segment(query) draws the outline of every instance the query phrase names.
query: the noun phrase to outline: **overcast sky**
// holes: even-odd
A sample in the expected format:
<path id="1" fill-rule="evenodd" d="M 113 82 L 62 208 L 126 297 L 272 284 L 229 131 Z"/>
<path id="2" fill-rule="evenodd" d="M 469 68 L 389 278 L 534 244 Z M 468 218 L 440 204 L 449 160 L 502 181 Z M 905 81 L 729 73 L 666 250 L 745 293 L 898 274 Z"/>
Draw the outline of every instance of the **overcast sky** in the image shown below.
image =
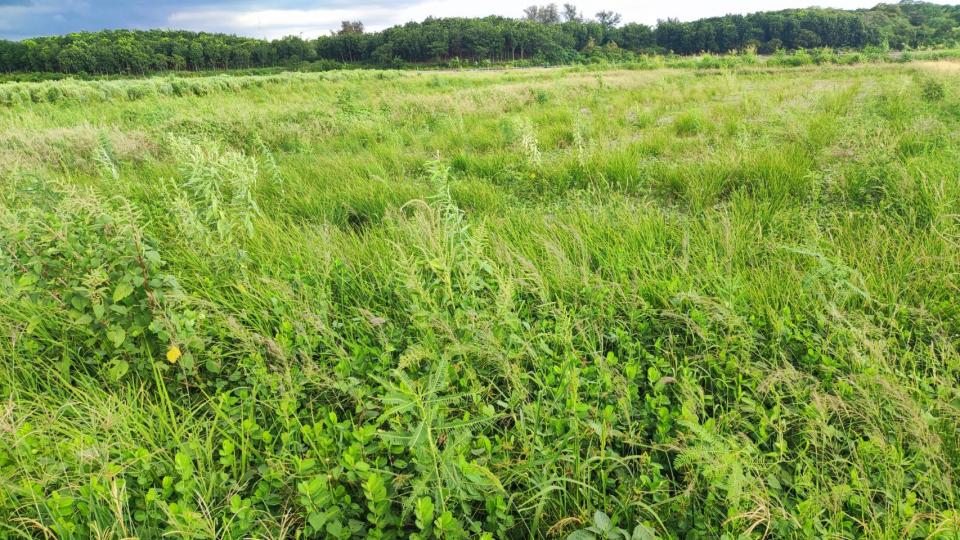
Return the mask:
<path id="1" fill-rule="evenodd" d="M 275 38 L 287 35 L 300 35 L 311 38 L 338 27 L 341 20 L 362 20 L 370 31 L 410 21 L 419 21 L 429 16 L 481 16 L 495 14 L 519 18 L 523 8 L 534 0 L 399 0 L 391 2 L 384 0 L 199 0 L 0 0 L 0 37 L 11 39 L 109 28 L 172 29 L 224 32 L 263 38 Z M 668 2 L 649 0 L 600 0 L 575 2 L 587 16 L 601 9 L 612 10 L 622 13 L 624 22 L 656 23 L 658 19 L 675 18 L 690 20 L 702 17 L 816 5 L 824 7 L 853 8 L 870 7 L 880 0 L 735 0 L 726 2 L 714 0 L 673 0 Z"/>

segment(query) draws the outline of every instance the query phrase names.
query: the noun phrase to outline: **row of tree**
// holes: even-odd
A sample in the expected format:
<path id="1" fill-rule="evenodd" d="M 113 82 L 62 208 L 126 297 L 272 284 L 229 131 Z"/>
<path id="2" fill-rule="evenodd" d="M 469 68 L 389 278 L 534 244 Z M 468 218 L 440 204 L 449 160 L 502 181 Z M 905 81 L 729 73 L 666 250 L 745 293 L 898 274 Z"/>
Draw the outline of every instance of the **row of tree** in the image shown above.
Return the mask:
<path id="1" fill-rule="evenodd" d="M 199 70 L 288 66 L 321 60 L 384 65 L 413 62 L 442 62 L 454 59 L 497 62 L 533 59 L 550 63 L 570 62 L 593 50 L 684 54 L 723 53 L 754 48 L 765 54 L 776 50 L 819 47 L 856 48 L 884 44 L 896 49 L 950 45 L 960 42 L 960 7 L 905 0 L 897 4 L 881 4 L 871 9 L 850 11 L 817 8 L 725 16 L 688 22 L 662 20 L 654 27 L 635 23 L 621 24 L 621 15 L 603 10 L 591 18 L 584 17 L 573 4 L 527 7 L 522 18 L 431 18 L 368 34 L 360 21 L 344 21 L 339 31 L 309 41 L 293 36 L 271 41 L 220 34 L 157 30 L 145 31 L 112 30 L 27 39 L 17 42 L 0 40 L 0 72 L 53 72 L 99 74 L 144 73 L 167 70 Z"/>

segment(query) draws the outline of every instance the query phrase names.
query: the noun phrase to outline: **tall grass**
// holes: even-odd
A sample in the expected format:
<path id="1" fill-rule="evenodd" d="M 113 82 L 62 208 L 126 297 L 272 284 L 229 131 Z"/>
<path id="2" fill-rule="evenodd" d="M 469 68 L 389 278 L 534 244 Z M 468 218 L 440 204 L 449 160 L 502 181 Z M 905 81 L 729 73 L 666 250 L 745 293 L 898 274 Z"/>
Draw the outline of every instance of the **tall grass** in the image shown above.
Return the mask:
<path id="1" fill-rule="evenodd" d="M 219 79 L 39 83 L 42 104 L 0 108 L 0 311 L 0 538 L 622 538 L 955 538 L 959 536 L 960 310 L 956 301 L 960 264 L 959 72 L 949 62 L 807 69 L 618 71 L 538 70 L 497 73 L 269 75 L 214 89 Z M 99 85 L 119 92 L 109 99 L 75 97 Z"/>

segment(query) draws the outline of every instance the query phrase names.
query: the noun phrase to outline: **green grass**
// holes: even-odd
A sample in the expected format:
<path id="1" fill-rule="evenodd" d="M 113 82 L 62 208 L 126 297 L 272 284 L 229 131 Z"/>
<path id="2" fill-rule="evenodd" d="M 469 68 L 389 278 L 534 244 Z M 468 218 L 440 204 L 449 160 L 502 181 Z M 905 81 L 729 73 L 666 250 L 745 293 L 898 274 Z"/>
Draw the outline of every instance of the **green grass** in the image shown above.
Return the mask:
<path id="1" fill-rule="evenodd" d="M 357 72 L 184 80 L 188 92 L 167 91 L 163 81 L 43 83 L 43 99 L 11 99 L 0 118 L 0 538 L 565 538 L 730 538 L 960 538 L 960 301 L 960 72 L 952 62 L 794 69 L 602 71 L 568 69 L 473 73 Z"/>

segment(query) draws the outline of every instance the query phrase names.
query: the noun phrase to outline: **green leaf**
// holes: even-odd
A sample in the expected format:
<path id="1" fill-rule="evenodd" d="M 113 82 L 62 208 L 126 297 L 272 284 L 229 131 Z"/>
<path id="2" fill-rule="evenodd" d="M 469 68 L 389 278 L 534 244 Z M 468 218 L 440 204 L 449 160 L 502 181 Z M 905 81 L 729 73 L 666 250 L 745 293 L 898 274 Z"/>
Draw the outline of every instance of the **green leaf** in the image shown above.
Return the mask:
<path id="1" fill-rule="evenodd" d="M 181 452 L 177 452 L 175 456 L 175 463 L 177 471 L 183 480 L 192 478 L 194 470 L 193 460 L 185 453 Z"/>
<path id="2" fill-rule="evenodd" d="M 18 285 L 22 287 L 28 287 L 37 283 L 38 278 L 35 274 L 31 273 L 23 273 L 18 280 Z"/>
<path id="3" fill-rule="evenodd" d="M 111 326 L 107 331 L 107 338 L 113 343 L 114 347 L 120 347 L 123 343 L 126 337 L 126 333 L 124 329 L 120 327 L 116 326 Z"/>
<path id="4" fill-rule="evenodd" d="M 349 537 L 350 533 L 349 529 L 345 528 L 340 520 L 333 520 L 327 524 L 325 529 L 326 533 L 332 537 L 337 538 L 344 538 Z"/>
<path id="5" fill-rule="evenodd" d="M 326 515 L 324 514 L 313 512 L 308 517 L 308 521 L 312 528 L 316 531 L 322 531 L 326 521 Z"/>
<path id="6" fill-rule="evenodd" d="M 635 528 L 632 535 L 632 540 L 656 540 L 658 537 L 657 533 L 651 528 L 642 524 L 638 524 Z"/>
<path id="7" fill-rule="evenodd" d="M 426 496 L 421 498 L 417 501 L 415 510 L 416 524 L 421 531 L 426 531 L 432 523 L 434 519 L 434 511 L 435 507 L 431 498 Z"/>
<path id="8" fill-rule="evenodd" d="M 129 363 L 123 360 L 114 360 L 109 370 L 109 374 L 110 378 L 114 381 L 118 381 L 129 372 Z"/>
<path id="9" fill-rule="evenodd" d="M 442 513 L 434 522 L 434 526 L 439 530 L 440 534 L 437 536 L 456 536 L 458 532 L 463 528 L 448 509 Z M 435 531 L 435 535 L 437 535 L 437 531 Z"/>
<path id="10" fill-rule="evenodd" d="M 144 258 L 152 264 L 157 265 L 162 265 L 162 260 L 160 256 L 156 251 L 148 249 L 144 251 Z"/>
<path id="11" fill-rule="evenodd" d="M 70 300 L 71 305 L 78 310 L 84 310 L 87 305 L 88 305 L 89 301 L 88 299 L 82 296 L 78 295 L 73 295 Z"/>
<path id="12" fill-rule="evenodd" d="M 378 474 L 371 474 L 364 486 L 366 497 L 372 502 L 377 503 L 386 500 L 387 493 L 384 481 Z"/>
<path id="13" fill-rule="evenodd" d="M 612 528 L 612 524 L 610 518 L 604 512 L 600 511 L 596 511 L 593 518 L 595 526 L 600 529 L 604 531 L 610 531 Z"/>
<path id="14" fill-rule="evenodd" d="M 125 282 L 120 282 L 117 286 L 113 294 L 113 302 L 116 303 L 121 301 L 125 298 L 129 296 L 133 291 L 133 287 Z"/>

